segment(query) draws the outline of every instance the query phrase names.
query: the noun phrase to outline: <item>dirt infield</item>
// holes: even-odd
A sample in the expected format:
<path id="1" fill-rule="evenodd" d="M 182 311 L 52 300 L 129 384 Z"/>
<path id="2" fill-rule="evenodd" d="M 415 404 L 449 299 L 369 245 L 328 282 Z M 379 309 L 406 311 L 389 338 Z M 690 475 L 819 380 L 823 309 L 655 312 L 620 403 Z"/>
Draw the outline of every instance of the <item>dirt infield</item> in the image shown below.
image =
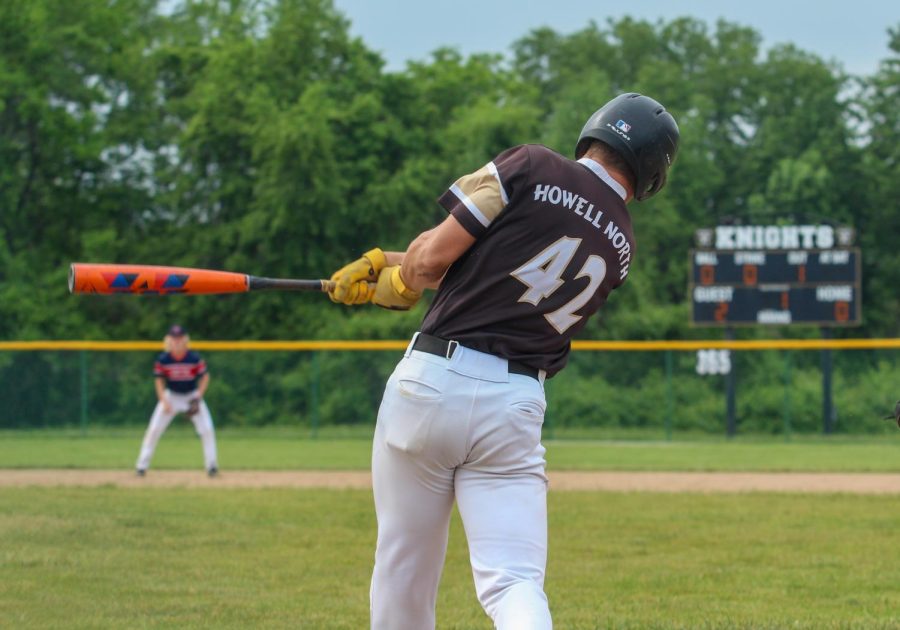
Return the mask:
<path id="1" fill-rule="evenodd" d="M 766 492 L 881 494 L 900 494 L 900 474 L 840 473 L 746 473 L 553 471 L 549 473 L 551 491 L 573 491 L 664 492 L 671 493 L 688 492 L 711 493 Z M 371 477 L 367 471 L 227 471 L 210 480 L 202 471 L 151 470 L 145 477 L 137 477 L 132 471 L 112 470 L 58 470 L 0 469 L 0 487 L 57 486 L 170 487 L 211 488 L 338 488 L 365 489 L 371 487 Z"/>

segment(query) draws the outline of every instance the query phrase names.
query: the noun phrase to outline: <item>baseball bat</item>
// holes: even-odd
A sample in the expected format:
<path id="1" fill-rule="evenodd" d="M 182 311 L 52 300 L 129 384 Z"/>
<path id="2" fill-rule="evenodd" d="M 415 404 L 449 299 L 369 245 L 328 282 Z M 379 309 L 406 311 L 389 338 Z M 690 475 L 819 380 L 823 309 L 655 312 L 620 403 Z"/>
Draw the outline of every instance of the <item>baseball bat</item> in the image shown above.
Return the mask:
<path id="1" fill-rule="evenodd" d="M 327 280 L 313 280 L 268 278 L 233 272 L 214 270 L 164 266 L 124 264 L 71 263 L 67 282 L 71 294 L 147 294 L 160 295 L 177 294 L 200 295 L 237 293 L 264 290 L 325 292 L 333 288 L 333 283 Z"/>

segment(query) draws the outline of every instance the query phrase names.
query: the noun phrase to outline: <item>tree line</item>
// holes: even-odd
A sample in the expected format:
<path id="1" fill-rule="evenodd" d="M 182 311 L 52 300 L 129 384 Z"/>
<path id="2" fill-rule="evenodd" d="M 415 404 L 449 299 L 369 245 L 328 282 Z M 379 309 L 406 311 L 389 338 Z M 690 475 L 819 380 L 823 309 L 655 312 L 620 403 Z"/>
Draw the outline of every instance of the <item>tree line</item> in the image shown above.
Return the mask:
<path id="1" fill-rule="evenodd" d="M 665 104 L 679 122 L 683 143 L 665 193 L 632 208 L 638 248 L 627 285 L 584 330 L 583 339 L 701 339 L 718 333 L 689 327 L 688 258 L 695 229 L 723 223 L 829 223 L 854 225 L 863 254 L 864 325 L 841 335 L 881 337 L 898 335 L 900 257 L 894 236 L 900 232 L 900 27 L 885 31 L 888 54 L 871 76 L 858 76 L 791 44 L 768 46 L 754 29 L 723 20 L 711 25 L 692 17 L 652 22 L 623 17 L 564 34 L 545 27 L 524 34 L 506 54 L 464 55 L 442 48 L 398 71 L 387 71 L 381 56 L 349 32 L 349 21 L 327 0 L 187 0 L 175 3 L 152 0 L 7 0 L 0 4 L 0 339 L 155 339 L 175 320 L 203 339 L 405 338 L 417 327 L 425 304 L 406 314 L 340 307 L 319 296 L 284 294 L 157 298 L 93 298 L 67 295 L 66 274 L 70 261 L 131 262 L 217 268 L 275 277 L 321 277 L 373 246 L 397 249 L 444 217 L 434 200 L 459 175 L 474 170 L 508 146 L 535 141 L 570 156 L 582 124 L 595 109 L 621 91 L 645 92 Z M 813 336 L 816 329 L 742 330 L 745 336 Z M 22 374 L 15 354 L 0 359 L 5 381 Z"/>

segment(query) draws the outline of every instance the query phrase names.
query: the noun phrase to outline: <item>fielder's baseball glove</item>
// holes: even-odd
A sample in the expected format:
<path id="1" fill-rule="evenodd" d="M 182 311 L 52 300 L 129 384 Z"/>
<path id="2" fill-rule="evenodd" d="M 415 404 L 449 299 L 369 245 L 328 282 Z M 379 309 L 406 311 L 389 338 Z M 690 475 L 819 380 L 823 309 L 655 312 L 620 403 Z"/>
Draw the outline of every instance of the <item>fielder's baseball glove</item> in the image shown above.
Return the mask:
<path id="1" fill-rule="evenodd" d="M 200 408 L 200 399 L 194 398 L 189 401 L 189 407 L 185 413 L 189 416 L 194 416 L 199 412 Z"/>
<path id="2" fill-rule="evenodd" d="M 884 420 L 894 419 L 897 423 L 900 428 L 900 401 L 898 401 L 895 406 L 893 414 L 884 416 Z"/>

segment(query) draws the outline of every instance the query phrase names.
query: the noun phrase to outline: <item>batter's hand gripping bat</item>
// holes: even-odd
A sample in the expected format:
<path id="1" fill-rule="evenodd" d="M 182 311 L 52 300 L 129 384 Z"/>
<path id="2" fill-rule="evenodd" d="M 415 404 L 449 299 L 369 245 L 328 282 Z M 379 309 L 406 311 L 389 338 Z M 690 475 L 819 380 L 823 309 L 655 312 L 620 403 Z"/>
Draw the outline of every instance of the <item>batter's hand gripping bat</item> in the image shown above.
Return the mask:
<path id="1" fill-rule="evenodd" d="M 282 279 L 259 277 L 240 273 L 202 269 L 147 265 L 72 263 L 69 270 L 68 283 L 70 293 L 113 294 L 152 294 L 156 295 L 179 294 L 223 294 L 265 290 L 326 292 L 333 289 L 334 283 L 327 280 Z"/>

